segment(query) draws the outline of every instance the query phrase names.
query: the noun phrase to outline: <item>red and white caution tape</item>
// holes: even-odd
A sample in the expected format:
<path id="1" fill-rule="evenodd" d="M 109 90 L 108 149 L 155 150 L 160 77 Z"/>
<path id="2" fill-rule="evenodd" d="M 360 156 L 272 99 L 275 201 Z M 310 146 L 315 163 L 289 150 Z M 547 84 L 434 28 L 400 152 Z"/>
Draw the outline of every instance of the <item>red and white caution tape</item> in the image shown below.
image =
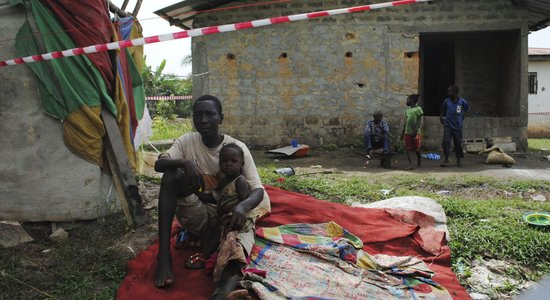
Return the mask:
<path id="1" fill-rule="evenodd" d="M 275 24 L 292 22 L 351 13 L 380 9 L 424 2 L 429 2 L 433 0 L 403 0 L 390 2 L 330 10 L 307 13 L 256 20 L 225 25 L 206 27 L 172 33 L 164 34 L 129 40 L 125 40 L 104 44 L 99 44 L 86 47 L 73 48 L 68 50 L 52 52 L 40 55 L 35 55 L 21 58 L 17 58 L 0 62 L 0 67 L 16 65 L 55 59 L 64 57 L 68 57 L 120 49 L 136 46 L 187 38 L 241 30 L 245 29 L 261 27 Z"/>
<path id="2" fill-rule="evenodd" d="M 193 97 L 189 95 L 186 95 L 182 96 L 146 96 L 145 100 L 151 100 L 155 101 L 162 100 L 192 100 L 193 98 Z"/>

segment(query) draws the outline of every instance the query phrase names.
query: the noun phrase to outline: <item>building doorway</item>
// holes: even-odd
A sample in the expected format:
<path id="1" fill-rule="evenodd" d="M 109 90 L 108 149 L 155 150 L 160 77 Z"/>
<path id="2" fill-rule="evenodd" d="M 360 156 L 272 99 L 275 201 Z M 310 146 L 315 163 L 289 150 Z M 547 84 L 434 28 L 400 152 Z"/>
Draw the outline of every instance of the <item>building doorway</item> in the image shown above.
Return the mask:
<path id="1" fill-rule="evenodd" d="M 457 84 L 460 89 L 460 94 L 471 103 L 471 115 L 483 117 L 515 117 L 519 116 L 521 77 L 521 38 L 519 30 L 508 30 L 504 31 L 450 32 L 440 33 L 420 33 L 420 90 L 423 100 L 423 108 L 426 116 L 439 116 L 441 103 L 446 97 L 448 87 L 453 84 Z"/>
<path id="2" fill-rule="evenodd" d="M 422 80 L 422 96 L 425 115 L 432 116 L 439 115 L 440 111 L 439 107 L 447 94 L 447 87 L 455 83 L 455 46 L 453 41 L 438 38 L 438 34 L 429 34 L 420 36 L 420 48 L 422 68 L 423 73 Z"/>

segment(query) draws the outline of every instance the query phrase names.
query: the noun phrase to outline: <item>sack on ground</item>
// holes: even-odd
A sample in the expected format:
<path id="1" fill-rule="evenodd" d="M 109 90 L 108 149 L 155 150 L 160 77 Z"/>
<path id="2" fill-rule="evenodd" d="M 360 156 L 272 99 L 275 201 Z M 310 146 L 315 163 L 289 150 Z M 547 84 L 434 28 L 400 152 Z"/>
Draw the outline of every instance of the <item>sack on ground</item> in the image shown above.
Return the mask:
<path id="1" fill-rule="evenodd" d="M 504 152 L 500 147 L 495 146 L 490 148 L 489 148 L 482 151 L 478 154 L 484 154 L 488 153 L 487 159 L 486 159 L 485 163 L 488 164 L 497 164 L 512 165 L 516 163 L 516 161 L 509 155 Z"/>

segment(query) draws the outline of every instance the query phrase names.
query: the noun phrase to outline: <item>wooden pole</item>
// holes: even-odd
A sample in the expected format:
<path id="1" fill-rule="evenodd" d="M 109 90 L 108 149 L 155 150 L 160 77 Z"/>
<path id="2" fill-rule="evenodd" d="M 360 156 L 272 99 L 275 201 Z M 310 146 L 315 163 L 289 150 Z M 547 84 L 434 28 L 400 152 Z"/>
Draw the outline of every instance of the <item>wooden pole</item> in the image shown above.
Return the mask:
<path id="1" fill-rule="evenodd" d="M 124 1 L 121 7 L 121 10 L 125 10 L 129 2 L 129 0 L 124 0 Z"/>
<path id="2" fill-rule="evenodd" d="M 111 1 L 108 2 L 109 6 L 109 11 L 114 14 L 121 18 L 130 16 L 130 14 L 125 11 L 124 8 L 119 8 Z"/>
<path id="3" fill-rule="evenodd" d="M 132 13 L 132 14 L 136 19 L 142 4 L 142 0 L 137 0 L 135 7 Z"/>
<path id="4" fill-rule="evenodd" d="M 142 200 L 139 194 L 138 184 L 132 169 L 115 117 L 104 107 L 101 113 L 106 131 L 106 135 L 103 139 L 105 152 L 115 185 L 126 220 L 129 226 L 141 226 L 148 220 L 142 206 Z"/>

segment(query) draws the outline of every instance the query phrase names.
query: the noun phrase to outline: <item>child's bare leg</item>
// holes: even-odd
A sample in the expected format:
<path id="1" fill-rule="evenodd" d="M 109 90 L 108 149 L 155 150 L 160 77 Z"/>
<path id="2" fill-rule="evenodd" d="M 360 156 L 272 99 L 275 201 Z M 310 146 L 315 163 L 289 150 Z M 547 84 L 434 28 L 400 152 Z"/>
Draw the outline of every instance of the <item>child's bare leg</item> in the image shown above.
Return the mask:
<path id="1" fill-rule="evenodd" d="M 220 244 L 221 234 L 220 220 L 217 218 L 211 218 L 211 219 L 207 227 L 207 231 L 204 235 L 206 238 L 202 240 L 203 245 L 202 250 L 203 255 L 207 259 L 215 252 L 216 252 Z"/>
<path id="2" fill-rule="evenodd" d="M 216 252 L 220 244 L 220 229 L 218 225 L 219 223 L 217 218 L 211 218 L 205 231 L 201 234 L 200 238 L 201 244 L 201 253 L 194 254 L 187 260 L 185 264 L 186 268 L 193 269 L 202 269 L 206 266 L 206 262 L 210 257 L 210 256 Z"/>
<path id="3" fill-rule="evenodd" d="M 421 168 L 421 161 L 422 157 L 421 156 L 421 152 L 419 151 L 416 152 L 417 160 L 417 167 L 420 168 Z"/>
<path id="4" fill-rule="evenodd" d="M 407 150 L 406 149 L 406 153 L 409 165 L 408 170 L 413 170 L 411 158 L 411 152 L 413 151 Z"/>

